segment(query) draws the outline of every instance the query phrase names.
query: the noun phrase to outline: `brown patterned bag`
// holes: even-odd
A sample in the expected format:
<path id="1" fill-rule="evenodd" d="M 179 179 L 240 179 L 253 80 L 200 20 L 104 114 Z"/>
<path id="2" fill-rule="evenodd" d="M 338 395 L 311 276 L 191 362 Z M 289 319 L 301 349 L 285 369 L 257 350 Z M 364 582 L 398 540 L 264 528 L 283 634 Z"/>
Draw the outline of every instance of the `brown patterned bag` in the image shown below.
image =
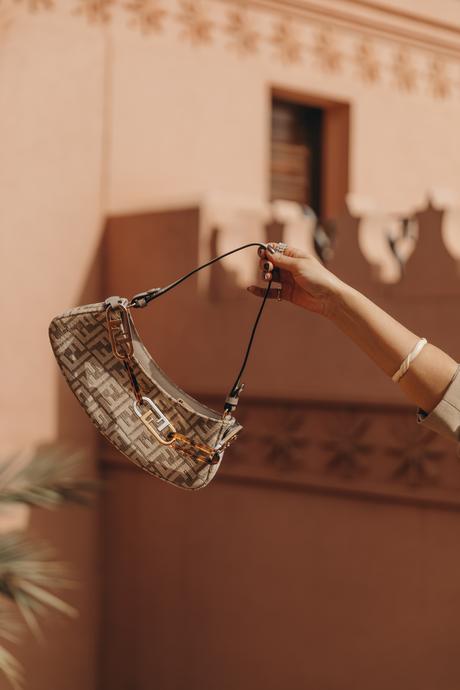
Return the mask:
<path id="1" fill-rule="evenodd" d="M 74 394 L 98 430 L 122 453 L 137 465 L 151 474 L 184 489 L 198 489 L 207 485 L 215 475 L 228 445 L 235 440 L 242 428 L 233 415 L 242 387 L 241 379 L 260 317 L 268 295 L 270 283 L 267 288 L 253 329 L 242 367 L 226 401 L 223 413 L 216 412 L 193 398 L 171 381 L 149 354 L 134 327 L 132 309 L 142 308 L 198 271 L 235 252 L 250 246 L 267 247 L 260 243 L 251 243 L 226 253 L 195 269 L 170 285 L 136 295 L 131 301 L 118 297 L 110 297 L 105 302 L 78 307 L 65 312 L 52 320 L 49 330 L 51 345 L 62 372 Z"/>

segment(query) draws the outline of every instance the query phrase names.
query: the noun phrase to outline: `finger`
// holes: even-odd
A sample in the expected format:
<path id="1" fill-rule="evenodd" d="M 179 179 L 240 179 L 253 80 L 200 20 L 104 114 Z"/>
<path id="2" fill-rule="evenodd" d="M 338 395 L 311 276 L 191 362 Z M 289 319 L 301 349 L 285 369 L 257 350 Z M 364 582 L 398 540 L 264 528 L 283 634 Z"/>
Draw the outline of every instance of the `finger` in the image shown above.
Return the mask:
<path id="1" fill-rule="evenodd" d="M 308 258 L 308 254 L 304 251 L 294 247 L 288 246 L 283 253 L 276 251 L 277 243 L 269 243 L 267 250 L 267 255 L 270 261 L 274 263 L 276 266 L 283 267 L 289 270 L 289 267 L 293 265 L 296 259 L 303 258 Z"/>
<path id="2" fill-rule="evenodd" d="M 256 296 L 263 298 L 266 292 L 266 289 L 261 287 L 252 285 L 247 288 L 247 291 Z M 279 294 L 279 290 L 276 288 L 271 288 L 268 292 L 267 299 L 278 299 Z"/>
<path id="3" fill-rule="evenodd" d="M 272 271 L 274 267 L 273 263 L 267 260 L 268 259 L 264 259 L 259 262 L 259 266 L 262 272 L 270 272 Z"/>

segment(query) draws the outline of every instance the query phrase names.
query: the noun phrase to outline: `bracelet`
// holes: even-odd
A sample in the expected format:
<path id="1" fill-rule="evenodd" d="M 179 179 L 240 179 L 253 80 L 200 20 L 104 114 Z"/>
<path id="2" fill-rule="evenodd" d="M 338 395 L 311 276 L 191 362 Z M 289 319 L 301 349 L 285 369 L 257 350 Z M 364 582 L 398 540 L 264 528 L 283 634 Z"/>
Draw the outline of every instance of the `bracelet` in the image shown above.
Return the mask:
<path id="1" fill-rule="evenodd" d="M 412 362 L 418 355 L 422 350 L 427 343 L 427 341 L 425 338 L 421 338 L 416 344 L 411 352 L 407 356 L 402 363 L 400 367 L 396 373 L 392 377 L 393 382 L 398 382 L 404 375 L 408 370 Z"/>

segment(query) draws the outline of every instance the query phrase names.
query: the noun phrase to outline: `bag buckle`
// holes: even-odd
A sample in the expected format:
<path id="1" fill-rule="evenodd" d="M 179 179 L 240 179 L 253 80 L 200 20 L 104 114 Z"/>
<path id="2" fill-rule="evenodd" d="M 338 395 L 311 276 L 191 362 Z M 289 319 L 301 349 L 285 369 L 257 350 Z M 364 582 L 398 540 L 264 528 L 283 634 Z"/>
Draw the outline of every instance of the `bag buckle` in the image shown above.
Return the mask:
<path id="1" fill-rule="evenodd" d="M 106 321 L 113 353 L 116 358 L 123 361 L 129 359 L 133 356 L 133 348 L 131 327 L 127 307 L 120 304 L 115 306 L 108 306 L 106 312 Z"/>
<path id="2" fill-rule="evenodd" d="M 172 424 L 161 411 L 158 407 L 150 398 L 143 396 L 141 400 L 148 408 L 143 414 L 138 401 L 134 401 L 133 406 L 134 411 L 144 425 L 155 437 L 162 445 L 170 446 L 175 440 L 176 430 Z M 169 428 L 169 433 L 164 436 L 159 433 Z"/>

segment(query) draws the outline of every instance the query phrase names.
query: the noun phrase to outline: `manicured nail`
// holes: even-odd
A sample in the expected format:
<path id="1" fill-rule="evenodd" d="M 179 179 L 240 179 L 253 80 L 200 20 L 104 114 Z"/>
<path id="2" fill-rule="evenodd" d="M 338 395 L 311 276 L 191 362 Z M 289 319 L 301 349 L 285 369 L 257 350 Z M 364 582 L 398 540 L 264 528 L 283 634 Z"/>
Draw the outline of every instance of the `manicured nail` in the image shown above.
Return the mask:
<path id="1" fill-rule="evenodd" d="M 265 256 L 265 248 L 261 247 L 259 247 L 257 251 L 260 258 L 264 258 Z"/>
<path id="2" fill-rule="evenodd" d="M 272 263 L 267 261 L 268 262 L 264 262 L 263 267 L 266 272 L 270 272 L 273 268 L 273 264 Z"/>
<path id="3" fill-rule="evenodd" d="M 271 280 L 271 273 L 265 273 L 264 275 L 264 279 L 267 281 Z"/>
<path id="4" fill-rule="evenodd" d="M 276 252 L 275 248 L 270 245 L 268 245 L 267 249 L 271 254 L 275 254 Z"/>

